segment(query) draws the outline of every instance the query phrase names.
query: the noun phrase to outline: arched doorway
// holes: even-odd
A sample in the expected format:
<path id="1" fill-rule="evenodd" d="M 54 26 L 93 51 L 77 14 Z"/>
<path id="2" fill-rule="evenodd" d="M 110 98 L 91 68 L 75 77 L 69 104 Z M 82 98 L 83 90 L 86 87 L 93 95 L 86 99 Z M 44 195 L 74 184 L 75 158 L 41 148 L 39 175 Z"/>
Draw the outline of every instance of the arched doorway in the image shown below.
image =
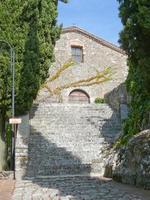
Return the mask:
<path id="1" fill-rule="evenodd" d="M 84 91 L 79 89 L 76 89 L 72 91 L 69 95 L 69 102 L 72 103 L 90 103 L 90 98 L 88 94 Z"/>

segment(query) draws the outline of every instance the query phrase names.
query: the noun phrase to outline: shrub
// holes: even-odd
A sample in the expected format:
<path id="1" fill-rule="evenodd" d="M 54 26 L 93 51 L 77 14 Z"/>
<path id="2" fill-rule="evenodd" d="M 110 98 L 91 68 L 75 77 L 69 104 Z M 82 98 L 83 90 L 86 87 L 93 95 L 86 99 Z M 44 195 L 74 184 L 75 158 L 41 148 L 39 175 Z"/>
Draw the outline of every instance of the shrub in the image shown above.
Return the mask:
<path id="1" fill-rule="evenodd" d="M 98 104 L 105 103 L 105 99 L 103 98 L 98 97 L 95 99 L 95 103 Z"/>

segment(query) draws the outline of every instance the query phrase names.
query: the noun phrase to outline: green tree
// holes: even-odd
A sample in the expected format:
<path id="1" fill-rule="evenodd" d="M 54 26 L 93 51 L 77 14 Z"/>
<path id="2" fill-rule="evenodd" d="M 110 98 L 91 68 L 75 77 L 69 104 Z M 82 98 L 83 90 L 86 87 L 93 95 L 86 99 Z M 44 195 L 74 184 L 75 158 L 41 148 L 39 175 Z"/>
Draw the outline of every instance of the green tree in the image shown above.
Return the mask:
<path id="1" fill-rule="evenodd" d="M 123 140 L 126 141 L 133 135 L 146 128 L 150 126 L 150 115 L 149 117 L 150 109 L 150 0 L 118 0 L 120 4 L 120 15 L 124 28 L 120 35 L 120 42 L 123 48 L 126 52 L 128 56 L 128 60 L 129 72 L 128 77 L 126 83 L 128 92 L 131 97 L 130 106 L 129 104 L 130 110 L 129 117 L 125 124 Z"/>
<path id="2" fill-rule="evenodd" d="M 4 44 L 2 44 L 3 49 L 4 50 L 0 49 L 0 83 L 0 124 L 1 136 L 4 142 L 5 138 L 5 123 L 7 115 L 8 108 L 10 108 L 11 101 L 10 96 L 11 85 L 10 74 L 11 73 L 10 62 L 9 56 L 7 50 L 7 46 L 6 48 Z"/>
<path id="3" fill-rule="evenodd" d="M 11 100 L 10 96 L 11 84 L 10 74 L 11 72 L 9 55 L 10 49 L 8 49 L 8 45 L 7 45 L 4 43 L 2 43 L 0 49 L 0 171 L 7 166 L 6 161 L 6 146 L 5 144 L 6 140 L 5 136 L 6 128 L 6 123 L 8 114 L 8 108 L 10 108 Z"/>
<path id="4" fill-rule="evenodd" d="M 16 67 L 15 86 L 16 102 L 15 106 L 17 115 L 23 114 L 30 110 L 34 99 L 35 99 L 39 88 L 41 84 L 45 81 L 48 76 L 48 71 L 51 64 L 54 60 L 53 51 L 56 41 L 59 37 L 61 29 L 61 27 L 57 25 L 57 12 L 58 0 L 12 0 L 0 0 L 0 40 L 4 40 L 9 42 L 14 48 L 16 53 L 16 60 L 15 69 Z M 0 41 L 0 46 L 3 51 L 0 56 L 0 110 L 1 118 L 0 125 L 1 129 L 0 132 L 3 140 L 5 141 L 6 133 L 6 122 L 9 116 L 11 93 L 11 75 L 9 69 L 9 57 L 8 53 L 9 49 L 3 47 Z M 65 0 L 60 0 L 63 2 L 68 2 Z"/>
<path id="5" fill-rule="evenodd" d="M 25 37 L 26 36 L 24 48 L 23 67 L 21 70 L 21 75 L 18 92 L 17 107 L 17 111 L 20 115 L 20 113 L 24 113 L 30 109 L 33 101 L 35 99 L 40 86 L 46 79 L 48 76 L 48 71 L 51 64 L 54 60 L 53 54 L 53 50 L 55 45 L 55 41 L 59 38 L 61 27 L 57 26 L 56 22 L 58 0 L 53 1 L 49 0 L 31 0 L 24 4 L 22 11 L 20 15 L 22 26 L 26 33 Z M 65 2 L 67 1 L 62 1 Z"/>

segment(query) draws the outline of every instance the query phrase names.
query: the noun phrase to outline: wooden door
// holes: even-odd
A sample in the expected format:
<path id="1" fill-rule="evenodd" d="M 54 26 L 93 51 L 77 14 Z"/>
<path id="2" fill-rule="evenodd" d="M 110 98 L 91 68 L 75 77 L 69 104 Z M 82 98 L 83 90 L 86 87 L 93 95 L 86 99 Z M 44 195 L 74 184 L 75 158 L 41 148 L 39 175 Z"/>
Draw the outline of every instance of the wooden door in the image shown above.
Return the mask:
<path id="1" fill-rule="evenodd" d="M 69 96 L 69 102 L 74 103 L 90 103 L 90 99 L 88 94 L 85 92 L 81 90 L 75 90 L 71 92 Z"/>

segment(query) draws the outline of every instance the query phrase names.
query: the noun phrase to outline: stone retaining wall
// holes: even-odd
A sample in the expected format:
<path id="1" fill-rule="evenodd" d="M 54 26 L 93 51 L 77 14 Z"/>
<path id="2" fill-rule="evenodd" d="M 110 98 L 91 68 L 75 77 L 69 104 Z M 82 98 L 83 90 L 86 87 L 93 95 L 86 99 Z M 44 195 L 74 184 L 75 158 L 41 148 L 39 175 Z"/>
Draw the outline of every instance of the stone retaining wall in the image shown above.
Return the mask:
<path id="1" fill-rule="evenodd" d="M 150 129 L 141 132 L 133 137 L 129 142 L 127 146 L 121 149 L 117 152 L 112 151 L 111 155 L 107 161 L 105 175 L 107 177 L 113 177 L 114 180 L 124 183 L 135 185 L 138 187 L 143 187 L 146 189 L 150 189 Z"/>

